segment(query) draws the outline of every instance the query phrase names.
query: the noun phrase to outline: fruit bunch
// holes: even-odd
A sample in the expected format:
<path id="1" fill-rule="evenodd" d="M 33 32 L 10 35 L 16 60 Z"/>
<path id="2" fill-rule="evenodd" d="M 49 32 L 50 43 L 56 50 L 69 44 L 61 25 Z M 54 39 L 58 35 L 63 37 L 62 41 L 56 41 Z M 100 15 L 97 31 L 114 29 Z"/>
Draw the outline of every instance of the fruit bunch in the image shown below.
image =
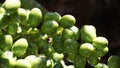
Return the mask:
<path id="1" fill-rule="evenodd" d="M 97 36 L 96 32 L 96 28 L 92 25 L 85 25 L 80 28 L 79 29 L 76 25 L 75 27 L 76 20 L 74 16 L 69 14 L 67 14 L 62 16 L 59 14 L 60 13 L 47 11 L 36 2 L 33 0 L 5 0 L 3 4 L 0 5 L 0 68 L 84 68 L 86 64 L 87 63 L 96 68 L 119 68 L 119 62 L 120 58 L 117 56 L 111 56 L 108 60 L 108 65 L 101 63 L 100 62 L 101 57 L 105 56 L 109 50 L 108 47 L 108 41 L 105 37 L 99 36 Z M 67 64 L 68 62 L 72 64 Z"/>

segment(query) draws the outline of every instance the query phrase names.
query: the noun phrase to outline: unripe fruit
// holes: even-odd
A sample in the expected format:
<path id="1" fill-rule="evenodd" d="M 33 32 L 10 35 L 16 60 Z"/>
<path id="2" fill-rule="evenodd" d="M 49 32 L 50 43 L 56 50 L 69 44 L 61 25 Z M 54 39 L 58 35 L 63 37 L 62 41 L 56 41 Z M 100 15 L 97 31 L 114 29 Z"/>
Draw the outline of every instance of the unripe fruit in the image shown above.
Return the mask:
<path id="1" fill-rule="evenodd" d="M 120 57 L 116 55 L 112 55 L 108 58 L 108 62 L 107 63 L 109 68 L 119 68 L 120 66 Z"/>
<path id="2" fill-rule="evenodd" d="M 47 12 L 44 17 L 45 22 L 46 21 L 50 20 L 54 20 L 58 22 L 59 22 L 61 18 L 60 14 L 59 14 L 56 12 Z"/>
<path id="3" fill-rule="evenodd" d="M 81 39 L 86 42 L 92 42 L 96 37 L 96 30 L 94 26 L 90 25 L 86 25 L 82 26 L 80 31 Z"/>
<path id="4" fill-rule="evenodd" d="M 95 55 L 90 55 L 87 59 L 88 63 L 92 66 L 93 66 L 97 65 L 100 61 L 101 58 L 99 57 L 93 56 Z"/>
<path id="5" fill-rule="evenodd" d="M 0 39 L 0 49 L 4 51 L 8 50 L 12 47 L 13 41 L 13 39 L 11 35 L 3 35 Z"/>
<path id="6" fill-rule="evenodd" d="M 58 27 L 59 27 L 59 25 L 56 21 L 52 20 L 51 20 L 44 22 L 41 27 L 41 32 L 44 34 L 50 34 L 48 35 L 55 33 L 56 32 Z"/>
<path id="7" fill-rule="evenodd" d="M 29 19 L 28 20 L 29 26 L 34 27 L 36 27 L 41 23 L 42 19 L 42 13 L 40 9 L 38 8 L 34 8 L 30 11 L 29 15 Z"/>
<path id="8" fill-rule="evenodd" d="M 93 53 L 93 55 L 97 57 L 101 57 L 105 56 L 108 52 L 109 51 L 108 47 L 106 47 L 102 49 L 95 49 Z"/>
<path id="9" fill-rule="evenodd" d="M 20 23 L 20 24 L 25 25 L 29 24 L 26 22 L 28 19 L 29 11 L 28 11 L 23 8 L 18 8 L 17 13 Z"/>
<path id="10" fill-rule="evenodd" d="M 77 26 L 73 26 L 70 28 L 75 34 L 75 39 L 78 40 L 79 40 L 80 36 L 79 28 Z"/>
<path id="11" fill-rule="evenodd" d="M 69 53 L 75 55 L 77 54 L 78 50 L 79 44 L 76 40 L 72 39 L 67 39 L 65 40 L 63 46 L 64 44 L 64 51 L 65 53 Z"/>
<path id="12" fill-rule="evenodd" d="M 25 59 L 26 60 L 31 64 L 31 68 L 39 68 L 39 63 L 40 65 L 41 59 L 40 58 L 35 56 L 36 55 L 28 55 L 30 56 L 26 56 Z M 40 66 L 40 68 L 41 68 L 41 67 Z"/>
<path id="13" fill-rule="evenodd" d="M 85 43 L 81 44 L 79 51 L 79 54 L 83 56 L 88 57 L 93 53 L 94 49 L 93 45 L 90 43 Z"/>
<path id="14" fill-rule="evenodd" d="M 63 40 L 70 39 L 75 39 L 75 35 L 74 31 L 73 31 L 70 29 L 65 28 L 62 33 L 62 38 Z"/>
<path id="15" fill-rule="evenodd" d="M 14 68 L 15 66 L 15 62 L 16 64 L 17 57 L 14 57 L 13 52 L 9 51 L 4 51 L 6 52 L 3 52 L 1 57 L 0 60 L 3 61 L 4 64 L 1 63 L 0 61 L 0 67 L 1 68 L 7 67 L 5 68 Z M 2 67 L 1 66 L 3 65 L 4 67 Z M 9 65 L 4 65 L 7 64 Z"/>
<path id="16" fill-rule="evenodd" d="M 86 57 L 84 57 L 80 55 L 76 55 L 74 60 L 74 64 L 75 68 L 85 68 L 86 62 Z"/>
<path id="17" fill-rule="evenodd" d="M 28 60 L 22 59 L 18 59 L 16 62 L 15 68 L 31 68 L 31 66 L 30 62 L 26 61 Z"/>
<path id="18" fill-rule="evenodd" d="M 9 12 L 13 12 L 17 11 L 17 9 L 21 7 L 21 3 L 20 0 L 5 0 L 5 1 L 2 6 Z"/>
<path id="19" fill-rule="evenodd" d="M 92 44 L 93 42 L 93 46 L 97 49 L 102 49 L 108 46 L 108 40 L 104 37 L 97 37 L 93 40 Z"/>
<path id="20" fill-rule="evenodd" d="M 61 27 L 68 28 L 72 27 L 76 22 L 76 20 L 74 16 L 67 14 L 69 15 L 66 15 L 62 16 L 62 17 L 59 23 Z"/>
<path id="21" fill-rule="evenodd" d="M 28 46 L 28 42 L 25 38 L 21 38 L 17 40 L 13 45 L 11 49 L 12 52 L 18 57 L 22 56 L 26 53 Z"/>

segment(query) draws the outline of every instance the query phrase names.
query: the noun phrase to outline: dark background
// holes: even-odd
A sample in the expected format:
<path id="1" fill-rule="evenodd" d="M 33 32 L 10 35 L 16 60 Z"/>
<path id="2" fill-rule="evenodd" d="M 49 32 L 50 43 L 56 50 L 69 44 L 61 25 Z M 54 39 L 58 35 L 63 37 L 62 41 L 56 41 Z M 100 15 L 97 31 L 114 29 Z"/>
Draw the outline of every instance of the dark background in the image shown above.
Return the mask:
<path id="1" fill-rule="evenodd" d="M 90 24 L 95 26 L 97 31 L 97 35 L 99 36 L 103 36 L 107 38 L 109 42 L 109 51 L 107 55 L 101 58 L 103 59 L 100 61 L 106 63 L 106 61 L 110 55 L 118 55 L 120 56 L 120 27 L 120 0 L 35 0 L 38 2 L 46 9 L 49 11 L 57 12 L 61 14 L 62 15 L 67 14 L 71 14 L 75 17 L 77 21 L 75 25 L 80 28 L 82 28 L 80 27 L 86 24 Z M 87 64 L 86 68 L 90 68 L 89 64 L 88 66 Z M 4 2 L 4 0 L 0 0 L 0 2 Z"/>

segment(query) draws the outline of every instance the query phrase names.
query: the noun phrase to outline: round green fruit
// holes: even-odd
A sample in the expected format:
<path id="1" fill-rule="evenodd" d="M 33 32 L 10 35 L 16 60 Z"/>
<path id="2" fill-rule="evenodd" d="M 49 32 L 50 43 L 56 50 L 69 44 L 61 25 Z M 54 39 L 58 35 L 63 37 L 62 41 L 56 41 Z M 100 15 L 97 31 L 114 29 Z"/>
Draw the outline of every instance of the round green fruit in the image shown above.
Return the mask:
<path id="1" fill-rule="evenodd" d="M 54 49 L 51 44 L 45 43 L 41 48 L 41 53 L 45 54 L 47 57 L 52 57 L 54 52 Z"/>
<path id="2" fill-rule="evenodd" d="M 95 49 L 93 53 L 93 55 L 97 57 L 101 57 L 105 56 L 108 52 L 109 51 L 108 47 L 103 48 L 105 49 Z"/>
<path id="3" fill-rule="evenodd" d="M 108 46 L 108 40 L 104 37 L 97 37 L 93 40 L 92 44 L 93 42 L 93 46 L 97 49 L 102 49 Z"/>
<path id="4" fill-rule="evenodd" d="M 41 32 L 44 34 L 48 34 L 48 35 L 52 34 L 56 32 L 58 27 L 59 27 L 59 25 L 56 21 L 52 20 L 51 20 L 44 22 L 41 27 Z"/>
<path id="5" fill-rule="evenodd" d="M 4 67 L 7 67 L 7 68 L 14 68 L 15 67 L 16 59 L 18 58 L 14 57 L 13 52 L 10 51 L 5 51 L 5 52 L 4 51 L 2 55 L 0 60 L 6 60 L 6 61 L 4 61 L 4 64 L 3 65 L 7 63 L 8 65 Z M 2 64 L 1 62 L 0 64 Z M 1 65 L 0 65 L 1 66 Z"/>
<path id="6" fill-rule="evenodd" d="M 76 40 L 72 39 L 67 39 L 65 40 L 63 46 L 64 44 L 64 53 L 69 53 L 75 55 L 77 54 L 79 46 L 79 44 Z"/>
<path id="7" fill-rule="evenodd" d="M 63 53 L 64 49 L 62 37 L 60 36 L 54 36 L 53 39 L 53 48 L 54 48 L 56 52 L 61 53 Z"/>
<path id="8" fill-rule="evenodd" d="M 66 28 L 65 28 L 62 33 L 62 36 L 63 40 L 70 39 L 75 39 L 75 35 L 76 36 L 73 30 Z"/>
<path id="9" fill-rule="evenodd" d="M 17 11 L 17 9 L 21 7 L 21 1 L 19 0 L 5 0 L 5 1 L 2 6 L 9 12 L 13 12 Z"/>
<path id="10" fill-rule="evenodd" d="M 59 22 L 61 18 L 60 14 L 59 14 L 56 12 L 47 12 L 44 17 L 45 22 L 46 21 L 50 20 L 54 20 L 58 22 Z"/>
<path id="11" fill-rule="evenodd" d="M 41 61 L 42 60 L 38 57 L 34 55 L 29 55 L 25 57 L 25 61 L 26 60 L 31 64 L 31 68 L 42 68 L 40 67 L 39 66 L 39 65 Z"/>
<path id="12" fill-rule="evenodd" d="M 119 68 L 120 66 L 120 57 L 116 55 L 112 55 L 108 58 L 108 62 L 107 63 L 109 68 Z"/>
<path id="13" fill-rule="evenodd" d="M 74 16 L 67 14 L 69 15 L 66 15 L 62 16 L 62 17 L 59 23 L 61 27 L 68 28 L 72 27 L 76 22 L 76 20 Z"/>
<path id="14" fill-rule="evenodd" d="M 87 58 L 88 63 L 92 66 L 94 66 L 98 64 L 100 60 L 100 57 L 97 57 L 92 55 Z"/>
<path id="15" fill-rule="evenodd" d="M 79 40 L 80 36 L 79 28 L 77 26 L 73 26 L 70 28 L 75 34 L 75 39 L 78 40 Z"/>
<path id="16" fill-rule="evenodd" d="M 28 60 L 22 59 L 18 59 L 16 62 L 15 68 L 31 68 L 31 66 L 30 62 L 26 61 Z"/>
<path id="17" fill-rule="evenodd" d="M 21 38 L 17 40 L 13 45 L 11 49 L 11 50 L 17 57 L 21 57 L 22 56 L 26 53 L 28 46 L 28 42 L 25 38 Z"/>
<path id="18" fill-rule="evenodd" d="M 79 49 L 79 54 L 83 56 L 88 57 L 93 53 L 94 49 L 93 45 L 90 43 L 85 43 L 81 44 L 81 45 Z"/>
<path id="19" fill-rule="evenodd" d="M 10 35 L 3 35 L 0 39 L 0 49 L 4 51 L 8 50 L 12 47 L 13 41 L 13 37 Z"/>
<path id="20" fill-rule="evenodd" d="M 34 9 L 30 9 L 32 10 L 30 11 L 28 20 L 29 26 L 34 27 L 36 27 L 41 23 L 42 19 L 42 13 L 40 9 L 38 8 L 32 8 Z"/>
<path id="21" fill-rule="evenodd" d="M 90 25 L 85 25 L 81 27 L 80 31 L 81 39 L 86 42 L 92 42 L 96 37 L 96 30 L 94 26 Z"/>
<path id="22" fill-rule="evenodd" d="M 26 19 L 27 21 L 29 13 L 29 12 L 23 8 L 18 8 L 17 13 L 18 17 L 20 21 L 20 24 L 25 25 L 27 25 Z"/>

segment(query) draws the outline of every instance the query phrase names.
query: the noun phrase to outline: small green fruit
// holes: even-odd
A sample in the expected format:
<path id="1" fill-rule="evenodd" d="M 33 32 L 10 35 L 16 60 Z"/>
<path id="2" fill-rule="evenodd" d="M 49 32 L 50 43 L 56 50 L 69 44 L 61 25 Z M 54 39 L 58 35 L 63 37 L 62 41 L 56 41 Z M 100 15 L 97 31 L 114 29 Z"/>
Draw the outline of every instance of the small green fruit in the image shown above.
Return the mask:
<path id="1" fill-rule="evenodd" d="M 104 37 L 96 37 L 93 41 L 93 46 L 97 49 L 102 49 L 108 46 L 108 40 Z"/>
<path id="2" fill-rule="evenodd" d="M 69 15 L 66 15 L 62 16 L 62 17 L 59 23 L 61 27 L 68 28 L 72 27 L 76 22 L 76 20 L 74 16 L 67 14 Z"/>
<path id="3" fill-rule="evenodd" d="M 31 68 L 31 66 L 30 62 L 26 61 L 28 60 L 22 59 L 18 59 L 16 62 L 15 68 Z"/>
<path id="4" fill-rule="evenodd" d="M 39 65 L 41 61 L 41 59 L 40 58 L 35 56 L 36 55 L 29 55 L 25 57 L 25 61 L 26 60 L 31 64 L 31 68 L 42 68 L 40 67 L 39 66 Z"/>
<path id="5" fill-rule="evenodd" d="M 56 21 L 52 20 L 51 20 L 44 22 L 41 27 L 41 32 L 44 34 L 48 34 L 48 35 L 52 34 L 56 32 L 58 27 L 59 27 L 59 25 Z"/>
<path id="6" fill-rule="evenodd" d="M 86 42 L 92 42 L 96 37 L 96 30 L 94 26 L 90 25 L 85 25 L 81 27 L 80 31 L 81 39 Z"/>
<path id="7" fill-rule="evenodd" d="M 56 12 L 47 12 L 44 17 L 45 22 L 46 21 L 50 20 L 54 20 L 58 22 L 59 22 L 61 18 L 60 14 L 59 14 Z"/>
<path id="8" fill-rule="evenodd" d="M 34 27 L 36 27 L 41 23 L 42 19 L 42 13 L 40 9 L 38 8 L 34 8 L 30 11 L 29 15 L 29 19 L 28 20 L 29 26 Z"/>
<path id="9" fill-rule="evenodd" d="M 94 49 L 93 45 L 90 43 L 85 43 L 81 44 L 79 51 L 79 54 L 83 56 L 88 57 L 93 53 Z"/>
<path id="10" fill-rule="evenodd" d="M 21 7 L 21 3 L 20 0 L 5 0 L 5 1 L 2 6 L 9 12 L 13 12 L 17 11 L 17 9 Z"/>
<path id="11" fill-rule="evenodd" d="M 120 57 L 116 55 L 112 55 L 108 58 L 108 62 L 107 63 L 109 68 L 119 68 L 120 66 Z"/>
<path id="12" fill-rule="evenodd" d="M 21 38 L 17 40 L 13 45 L 11 49 L 12 52 L 18 57 L 23 56 L 26 52 L 28 47 L 28 43 L 26 39 L 25 38 Z"/>
<path id="13" fill-rule="evenodd" d="M 3 35 L 0 39 L 0 49 L 4 51 L 8 50 L 12 47 L 13 41 L 13 39 L 11 35 Z"/>

